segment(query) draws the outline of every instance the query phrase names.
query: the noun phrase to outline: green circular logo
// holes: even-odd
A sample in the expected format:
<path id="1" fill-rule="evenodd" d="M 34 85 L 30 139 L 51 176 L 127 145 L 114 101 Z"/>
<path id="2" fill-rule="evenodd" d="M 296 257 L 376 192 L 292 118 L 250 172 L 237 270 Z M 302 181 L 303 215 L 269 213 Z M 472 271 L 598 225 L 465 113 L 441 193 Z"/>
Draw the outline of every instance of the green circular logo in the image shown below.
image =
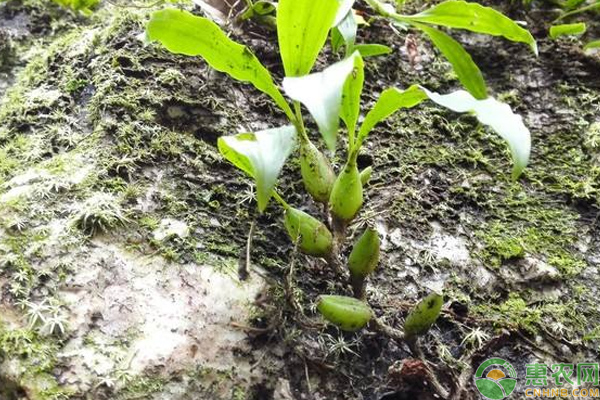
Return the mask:
<path id="1" fill-rule="evenodd" d="M 504 399 L 510 396 L 515 389 L 517 384 L 517 377 L 515 369 L 510 363 L 503 359 L 499 358 L 492 358 L 483 362 L 478 368 L 474 376 L 475 384 L 481 394 L 485 397 L 492 400 L 497 400 Z"/>

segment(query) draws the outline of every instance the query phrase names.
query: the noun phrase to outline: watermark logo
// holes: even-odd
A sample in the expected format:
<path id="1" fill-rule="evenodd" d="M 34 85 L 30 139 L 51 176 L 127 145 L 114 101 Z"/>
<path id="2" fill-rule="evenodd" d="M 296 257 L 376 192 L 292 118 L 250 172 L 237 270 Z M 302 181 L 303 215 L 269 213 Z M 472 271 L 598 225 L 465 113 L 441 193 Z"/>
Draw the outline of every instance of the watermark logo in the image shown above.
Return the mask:
<path id="1" fill-rule="evenodd" d="M 510 363 L 503 359 L 499 358 L 492 358 L 483 362 L 478 368 L 474 377 L 476 386 L 481 394 L 485 397 L 491 400 L 497 400 L 504 399 L 511 395 L 515 389 L 517 384 L 517 377 L 515 369 Z"/>
<path id="2" fill-rule="evenodd" d="M 522 391 L 526 398 L 600 398 L 600 363 L 596 362 L 591 363 L 586 362 L 582 363 L 556 363 L 552 364 L 534 363 L 525 365 L 524 387 Z M 515 392 L 517 384 L 517 375 L 514 367 L 506 360 L 499 358 L 491 358 L 482 363 L 477 370 L 474 377 L 474 382 L 481 395 L 490 400 L 500 400 L 509 398 Z"/>
<path id="3" fill-rule="evenodd" d="M 600 383 L 600 370 L 599 363 L 558 363 L 549 365 L 538 363 L 526 364 L 525 386 L 532 386 L 525 388 L 524 393 L 526 398 L 536 397 L 549 398 L 559 397 L 566 398 L 596 398 L 600 397 L 600 389 L 597 387 Z M 560 387 L 565 385 L 569 387 Z"/>

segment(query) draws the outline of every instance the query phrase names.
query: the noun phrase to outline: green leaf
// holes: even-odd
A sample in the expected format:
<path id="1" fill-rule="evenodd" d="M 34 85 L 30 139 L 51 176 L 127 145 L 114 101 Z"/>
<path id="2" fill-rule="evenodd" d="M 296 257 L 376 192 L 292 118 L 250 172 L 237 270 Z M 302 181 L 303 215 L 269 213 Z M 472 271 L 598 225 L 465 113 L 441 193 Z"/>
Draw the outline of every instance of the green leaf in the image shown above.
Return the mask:
<path id="1" fill-rule="evenodd" d="M 253 18 L 265 17 L 275 13 L 276 9 L 276 4 L 270 1 L 260 0 L 255 2 L 242 13 L 238 18 L 243 21 Z M 202 8 L 202 2 L 205 0 L 196 0 Z"/>
<path id="2" fill-rule="evenodd" d="M 596 40 L 594 40 L 587 43 L 584 47 L 584 51 L 592 50 L 593 49 L 600 48 L 600 39 Z"/>
<path id="3" fill-rule="evenodd" d="M 287 158 L 295 147 L 296 129 L 292 126 L 284 126 L 253 133 L 244 133 L 232 136 L 223 136 L 218 139 L 218 148 L 222 155 L 234 165 L 254 179 L 256 183 L 258 207 L 261 212 L 266 208 L 279 174 Z"/>
<path id="4" fill-rule="evenodd" d="M 427 98 L 442 106 L 461 113 L 472 112 L 482 124 L 489 126 L 508 143 L 514 164 L 512 174 L 513 179 L 518 178 L 528 163 L 530 154 L 531 142 L 531 136 L 529 131 L 525 126 L 521 117 L 513 112 L 507 104 L 502 103 L 491 97 L 483 100 L 478 100 L 466 91 L 461 90 L 445 95 L 440 95 L 418 86 L 414 85 L 404 91 L 393 88 L 386 89 L 381 95 L 373 108 L 367 115 L 359 131 L 355 151 L 359 149 L 363 142 L 375 125 L 400 109 L 414 107 Z"/>
<path id="5" fill-rule="evenodd" d="M 348 130 L 348 133 L 351 138 L 351 144 L 354 140 L 356 126 L 360 110 L 360 97 L 363 89 L 364 77 L 364 63 L 359 53 L 355 53 L 354 58 L 354 67 L 351 74 L 349 74 L 344 85 L 342 96 L 342 105 L 340 115 Z"/>
<path id="6" fill-rule="evenodd" d="M 286 77 L 283 81 L 283 87 L 286 94 L 291 98 L 304 104 L 315 120 L 326 144 L 330 150 L 334 151 L 336 146 L 336 139 L 339 123 L 343 89 L 347 78 L 353 71 L 355 58 L 360 56 L 355 52 L 351 57 L 330 66 L 321 72 L 299 77 Z"/>
<path id="7" fill-rule="evenodd" d="M 333 25 L 331 26 L 336 26 L 340 24 L 341 21 L 347 17 L 348 13 L 350 13 L 352 9 L 353 3 L 354 5 L 354 0 L 338 0 L 339 2 L 339 7 L 336 14 Z"/>
<path id="8" fill-rule="evenodd" d="M 409 314 L 405 322 L 405 334 L 407 338 L 413 338 L 418 335 L 424 335 L 435 322 L 439 316 L 443 303 L 443 297 L 439 294 L 435 293 L 431 293 L 420 302 Z"/>
<path id="9" fill-rule="evenodd" d="M 587 27 L 585 23 L 581 22 L 581 23 L 554 25 L 550 27 L 549 34 L 552 39 L 555 39 L 560 36 L 569 35 L 580 35 L 586 32 Z"/>
<path id="10" fill-rule="evenodd" d="M 324 45 L 339 7 L 339 0 L 280 0 L 277 9 L 277 31 L 280 50 L 286 77 L 302 76 L 308 74 L 312 68 L 320 51 Z"/>
<path id="11" fill-rule="evenodd" d="M 528 163 L 530 154 L 531 142 L 531 136 L 529 131 L 524 124 L 521 116 L 514 113 L 508 105 L 497 100 L 491 97 L 484 100 L 475 99 L 472 95 L 465 91 L 461 90 L 445 95 L 441 95 L 421 88 L 426 95 L 434 102 L 456 112 L 472 112 L 481 123 L 490 127 L 508 143 L 514 163 L 512 174 L 513 179 L 518 178 Z"/>
<path id="12" fill-rule="evenodd" d="M 359 44 L 354 46 L 354 50 L 358 50 L 363 58 L 374 56 L 384 55 L 392 53 L 392 49 L 387 46 L 379 44 Z"/>
<path id="13" fill-rule="evenodd" d="M 335 27 L 331 29 L 331 46 L 333 53 L 338 53 L 342 47 L 343 45 L 344 47 L 345 42 L 344 38 L 337 27 Z"/>
<path id="14" fill-rule="evenodd" d="M 56 3 L 63 7 L 67 8 L 71 8 L 72 10 L 80 12 L 83 16 L 89 16 L 93 13 L 93 9 L 99 4 L 100 0 L 52 0 Z"/>
<path id="15" fill-rule="evenodd" d="M 358 27 L 356 21 L 354 17 L 354 14 L 351 9 L 347 14 L 345 18 L 341 20 L 339 24 L 337 24 L 335 28 L 339 33 L 342 37 L 346 46 L 346 55 L 353 51 L 354 46 Z"/>
<path id="16" fill-rule="evenodd" d="M 276 5 L 274 2 L 268 1 L 258 1 L 253 4 L 252 8 L 253 12 L 257 14 L 262 16 L 270 14 L 276 11 Z"/>
<path id="17" fill-rule="evenodd" d="M 564 13 L 554 20 L 554 22 L 558 22 L 559 21 L 573 16 L 574 15 L 582 13 L 591 11 L 597 8 L 600 8 L 600 1 L 596 1 L 584 6 Z"/>
<path id="18" fill-rule="evenodd" d="M 372 170 L 372 166 L 368 166 L 367 168 L 363 169 L 360 173 L 360 177 L 361 183 L 363 187 L 367 185 L 371 178 L 373 169 Z"/>
<path id="19" fill-rule="evenodd" d="M 415 24 L 415 26 L 429 36 L 433 43 L 442 53 L 451 64 L 459 79 L 463 85 L 475 98 L 484 99 L 487 97 L 487 90 L 486 85 L 480 70 L 473 61 L 469 53 L 454 39 L 438 29 L 422 24 Z"/>
<path id="20" fill-rule="evenodd" d="M 290 119 L 294 118 L 293 112 L 279 90 L 275 85 L 269 72 L 248 48 L 229 39 L 223 31 L 213 22 L 205 18 L 195 16 L 186 11 L 174 9 L 167 9 L 154 12 L 150 21 L 147 26 L 147 35 L 149 39 L 158 41 L 171 52 L 191 56 L 202 56 L 212 68 L 225 73 L 242 82 L 249 82 L 258 89 L 271 97 Z"/>
<path id="21" fill-rule="evenodd" d="M 393 88 L 386 89 L 380 96 L 375 105 L 367 114 L 360 128 L 355 148 L 355 151 L 359 149 L 365 139 L 374 127 L 377 124 L 402 108 L 412 108 L 428 97 L 424 93 L 418 86 L 414 85 L 403 91 Z"/>
<path id="22" fill-rule="evenodd" d="M 579 6 L 580 5 L 586 1 L 587 0 L 567 0 L 562 4 L 562 8 L 565 10 L 569 10 Z"/>
<path id="23" fill-rule="evenodd" d="M 464 29 L 475 32 L 487 34 L 495 36 L 502 36 L 509 40 L 528 44 L 537 55 L 537 46 L 534 38 L 528 31 L 520 26 L 515 22 L 501 13 L 491 8 L 483 6 L 479 4 L 456 0 L 448 0 L 418 14 L 407 16 L 401 16 L 401 19 L 407 22 L 419 22 L 436 25 L 440 25 L 452 28 Z"/>
<path id="24" fill-rule="evenodd" d="M 371 308 L 364 302 L 354 298 L 345 296 L 329 295 L 320 295 L 317 304 L 317 309 L 328 321 L 334 324 L 344 331 L 356 331 L 367 325 L 373 315 Z"/>

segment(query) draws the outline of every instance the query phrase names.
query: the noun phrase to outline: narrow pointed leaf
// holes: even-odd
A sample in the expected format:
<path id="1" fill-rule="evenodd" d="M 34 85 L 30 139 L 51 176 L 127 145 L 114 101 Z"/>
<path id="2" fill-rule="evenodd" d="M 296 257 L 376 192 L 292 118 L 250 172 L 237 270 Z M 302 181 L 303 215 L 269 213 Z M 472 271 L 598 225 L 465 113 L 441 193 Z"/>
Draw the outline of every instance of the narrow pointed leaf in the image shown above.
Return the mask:
<path id="1" fill-rule="evenodd" d="M 333 25 L 331 26 L 335 26 L 339 25 L 342 20 L 346 18 L 349 12 L 351 12 L 353 4 L 354 4 L 354 0 L 338 0 L 339 2 L 339 7 L 336 14 Z"/>
<path id="2" fill-rule="evenodd" d="M 241 151 L 236 150 L 239 146 L 234 145 L 232 146 L 229 144 L 237 142 L 241 142 L 243 147 L 244 142 L 247 141 L 248 146 L 251 146 L 256 140 L 255 134 L 251 133 L 242 133 L 229 137 L 220 137 L 218 140 L 218 148 L 221 154 L 230 162 L 239 169 L 244 172 L 250 177 L 256 179 L 256 172 L 253 163 L 247 155 L 248 151 L 243 150 Z"/>
<path id="3" fill-rule="evenodd" d="M 580 35 L 586 32 L 586 24 L 582 22 L 580 23 L 567 24 L 555 25 L 551 26 L 549 30 L 549 34 L 552 39 L 562 36 L 567 35 Z"/>
<path id="4" fill-rule="evenodd" d="M 521 116 L 514 113 L 508 105 L 497 100 L 491 97 L 484 100 L 478 100 L 466 91 L 460 90 L 446 95 L 442 95 L 429 91 L 425 88 L 421 88 L 426 95 L 433 101 L 438 104 L 457 112 L 472 112 L 481 123 L 490 127 L 508 143 L 510 149 L 514 164 L 512 173 L 513 179 L 518 178 L 528 163 L 530 154 L 531 140 L 530 132 L 524 124 Z"/>
<path id="5" fill-rule="evenodd" d="M 521 116 L 514 113 L 507 104 L 502 103 L 491 97 L 483 100 L 478 100 L 466 91 L 461 90 L 445 95 L 438 94 L 418 86 L 414 85 L 404 91 L 393 88 L 387 89 L 383 92 L 374 107 L 367 115 L 359 131 L 356 147 L 357 150 L 375 125 L 400 109 L 413 107 L 428 98 L 440 105 L 457 112 L 472 112 L 482 124 L 489 126 L 508 143 L 514 164 L 512 173 L 513 179 L 518 178 L 528 163 L 530 154 L 531 142 L 531 134 L 524 124 Z"/>
<path id="6" fill-rule="evenodd" d="M 564 2 L 561 7 L 564 10 L 569 10 L 579 6 L 581 4 L 585 2 L 587 0 L 568 0 Z"/>
<path id="7" fill-rule="evenodd" d="M 367 185 L 369 182 L 371 178 L 373 170 L 371 166 L 369 166 L 361 171 L 360 173 L 360 177 L 361 183 L 363 187 Z"/>
<path id="8" fill-rule="evenodd" d="M 464 29 L 475 32 L 487 34 L 495 36 L 502 36 L 507 39 L 512 41 L 525 43 L 529 45 L 536 55 L 537 53 L 537 45 L 533 37 L 530 32 L 520 26 L 514 21 L 494 9 L 475 3 L 467 2 L 460 0 L 448 0 L 418 14 L 407 16 L 401 16 L 401 19 L 409 23 L 412 21 L 455 28 Z"/>
<path id="9" fill-rule="evenodd" d="M 330 40 L 331 46 L 333 53 L 338 53 L 343 46 L 345 45 L 345 41 L 342 35 L 338 29 L 338 28 L 335 27 L 331 29 L 331 36 Z"/>
<path id="10" fill-rule="evenodd" d="M 403 91 L 393 88 L 386 89 L 380 96 L 375 105 L 367 114 L 360 128 L 355 149 L 359 149 L 365 139 L 373 128 L 377 124 L 402 108 L 411 108 L 417 105 L 428 97 L 418 86 L 414 85 Z"/>
<path id="11" fill-rule="evenodd" d="M 337 131 L 339 126 L 340 112 L 342 100 L 342 93 L 346 79 L 352 72 L 354 68 L 354 60 L 358 53 L 354 53 L 351 57 L 330 66 L 321 72 L 315 73 L 301 77 L 286 77 L 283 82 L 283 87 L 286 94 L 291 98 L 304 104 L 315 120 L 317 124 L 325 142 L 330 150 L 335 151 Z"/>
<path id="12" fill-rule="evenodd" d="M 589 4 L 562 14 L 557 18 L 553 21 L 557 22 L 561 20 L 566 19 L 580 13 L 592 11 L 592 10 L 600 8 L 600 2 L 596 1 Z"/>
<path id="13" fill-rule="evenodd" d="M 280 0 L 277 9 L 277 31 L 280 51 L 286 76 L 291 77 L 302 76 L 308 74 L 312 68 L 320 51 L 324 45 L 340 4 L 337 0 Z"/>
<path id="14" fill-rule="evenodd" d="M 354 46 L 354 50 L 358 50 L 363 58 L 375 56 L 384 55 L 392 53 L 392 49 L 387 46 L 379 44 L 359 44 Z"/>
<path id="15" fill-rule="evenodd" d="M 341 329 L 347 331 L 356 331 L 367 325 L 373 315 L 371 308 L 364 302 L 351 297 L 332 295 L 323 295 L 318 298 L 317 307 L 318 311 L 330 322 L 337 326 Z"/>
<path id="16" fill-rule="evenodd" d="M 473 61 L 469 53 L 460 44 L 447 34 L 435 28 L 422 24 L 415 24 L 415 26 L 426 34 L 451 64 L 460 81 L 467 90 L 477 99 L 485 99 L 487 96 L 487 88 L 481 72 L 477 66 Z"/>
<path id="17" fill-rule="evenodd" d="M 269 72 L 248 48 L 229 39 L 223 31 L 213 22 L 205 18 L 195 16 L 189 12 L 175 9 L 164 9 L 153 13 L 152 17 L 147 26 L 147 35 L 150 40 L 158 41 L 171 52 L 191 56 L 201 56 L 212 68 L 225 73 L 242 82 L 249 82 L 261 91 L 270 96 L 289 118 L 293 118 L 293 113 L 280 91 L 275 85 Z"/>
<path id="18" fill-rule="evenodd" d="M 409 314 L 405 322 L 405 334 L 408 339 L 426 333 L 435 322 L 439 316 L 443 303 L 443 297 L 439 294 L 435 293 L 431 293 L 420 302 L 415 307 Z"/>
<path id="19" fill-rule="evenodd" d="M 344 85 L 342 97 L 342 105 L 340 115 L 348 130 L 349 135 L 354 138 L 356 126 L 360 110 L 360 97 L 363 89 L 364 79 L 364 64 L 362 58 L 359 53 L 356 53 L 354 59 L 354 67 L 352 71 L 348 76 Z"/>
<path id="20" fill-rule="evenodd" d="M 595 49 L 600 48 L 600 39 L 598 40 L 594 40 L 587 43 L 584 47 L 584 51 L 592 50 Z"/>
<path id="21" fill-rule="evenodd" d="M 358 27 L 354 15 L 354 13 L 350 10 L 347 14 L 334 29 L 340 34 L 344 41 L 344 43 L 347 49 L 347 54 L 352 51 L 355 43 L 357 32 Z"/>
<path id="22" fill-rule="evenodd" d="M 296 132 L 294 126 L 285 126 L 253 133 L 244 133 L 232 136 L 223 136 L 218 139 L 218 149 L 226 159 L 255 180 L 257 189 L 257 198 L 259 210 L 264 211 L 271 196 L 279 174 L 287 158 L 293 149 L 295 144 Z"/>

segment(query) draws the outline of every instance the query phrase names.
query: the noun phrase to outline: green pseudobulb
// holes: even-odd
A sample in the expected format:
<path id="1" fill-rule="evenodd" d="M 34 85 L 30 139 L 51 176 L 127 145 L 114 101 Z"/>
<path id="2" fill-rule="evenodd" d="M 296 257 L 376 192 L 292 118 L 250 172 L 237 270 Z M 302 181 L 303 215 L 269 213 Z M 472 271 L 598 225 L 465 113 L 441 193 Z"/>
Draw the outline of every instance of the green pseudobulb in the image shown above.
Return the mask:
<path id="1" fill-rule="evenodd" d="M 380 240 L 376 231 L 372 228 L 368 228 L 359 239 L 354 246 L 348 260 L 348 266 L 352 276 L 362 278 L 366 277 L 374 271 L 379 261 L 380 253 Z"/>
<path id="2" fill-rule="evenodd" d="M 330 163 L 323 153 L 310 141 L 303 141 L 300 146 L 300 161 L 302 178 L 306 189 L 316 202 L 328 203 L 333 183 L 335 179 L 335 175 Z"/>
<path id="3" fill-rule="evenodd" d="M 326 320 L 332 323 L 345 331 L 356 331 L 367 325 L 373 315 L 371 308 L 364 302 L 354 298 L 345 296 L 329 295 L 321 295 L 317 302 L 317 308 Z"/>
<path id="4" fill-rule="evenodd" d="M 443 296 L 437 293 L 431 293 L 418 304 L 415 307 L 408 316 L 405 322 L 405 337 L 410 338 L 425 334 L 438 318 L 443 304 Z"/>
<path id="5" fill-rule="evenodd" d="M 330 255 L 333 247 L 333 238 L 331 233 L 327 227 L 321 222 L 305 212 L 290 207 L 285 210 L 284 219 L 284 223 L 287 231 L 293 242 L 298 241 L 299 248 L 303 253 L 314 256 L 322 257 L 326 257 Z"/>
<path id="6" fill-rule="evenodd" d="M 335 217 L 345 222 L 351 221 L 356 215 L 362 206 L 363 200 L 363 191 L 360 174 L 355 161 L 347 163 L 343 170 L 342 170 L 334 183 L 331 193 L 330 200 L 331 211 Z"/>

